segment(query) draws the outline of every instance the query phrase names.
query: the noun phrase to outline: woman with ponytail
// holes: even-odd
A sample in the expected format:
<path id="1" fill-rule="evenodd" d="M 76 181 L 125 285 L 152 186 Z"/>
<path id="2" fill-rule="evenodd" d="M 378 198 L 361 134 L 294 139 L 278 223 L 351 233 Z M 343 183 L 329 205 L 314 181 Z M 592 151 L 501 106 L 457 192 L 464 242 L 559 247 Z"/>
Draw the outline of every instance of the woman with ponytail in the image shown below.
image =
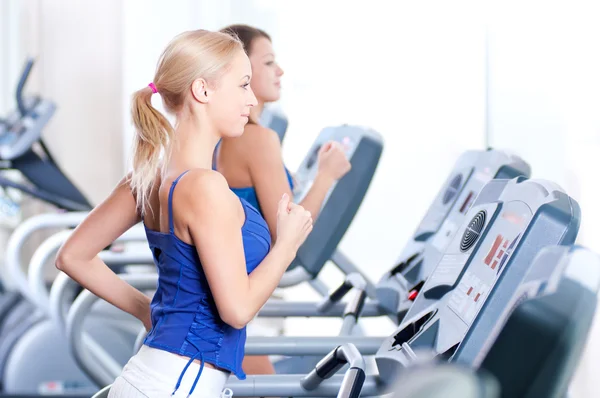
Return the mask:
<path id="1" fill-rule="evenodd" d="M 273 245 L 268 225 L 256 209 L 231 191 L 222 175 L 211 169 L 212 158 L 217 142 L 224 138 L 241 136 L 256 100 L 250 85 L 252 74 L 250 63 L 239 40 L 223 33 L 198 30 L 181 34 L 170 42 L 159 60 L 153 82 L 133 95 L 132 116 L 136 131 L 133 153 L 133 171 L 121 181 L 107 199 L 94 209 L 63 246 L 57 257 L 57 267 L 99 297 L 140 319 L 149 332 L 140 351 L 130 359 L 111 389 L 110 397 L 159 397 L 167 396 L 214 397 L 219 396 L 230 373 L 245 379 L 242 367 L 245 327 L 269 298 L 312 227 L 310 212 L 291 202 L 288 194 L 282 194 L 278 207 L 276 241 Z M 159 275 L 157 290 L 151 301 L 142 293 L 118 278 L 98 256 L 99 252 L 127 230 L 141 221 L 144 225 L 150 248 L 153 252 Z M 152 95 L 160 95 L 166 110 L 176 117 L 175 127 L 151 104 Z"/>

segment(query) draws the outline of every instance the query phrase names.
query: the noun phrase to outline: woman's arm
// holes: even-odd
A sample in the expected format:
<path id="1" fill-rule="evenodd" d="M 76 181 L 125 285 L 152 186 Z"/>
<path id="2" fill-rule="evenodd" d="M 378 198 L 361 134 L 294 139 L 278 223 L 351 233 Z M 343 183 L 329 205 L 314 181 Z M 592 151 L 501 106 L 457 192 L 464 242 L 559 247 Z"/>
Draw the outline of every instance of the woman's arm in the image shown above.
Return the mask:
<path id="1" fill-rule="evenodd" d="M 136 206 L 135 198 L 130 189 L 126 177 L 117 186 L 105 201 L 95 208 L 74 231 L 58 252 L 55 266 L 92 293 L 142 321 L 147 330 L 151 329 L 150 312 L 150 298 L 121 279 L 98 257 L 98 253 L 113 242 L 125 232 L 140 221 Z"/>
<path id="2" fill-rule="evenodd" d="M 248 147 L 245 155 L 252 182 L 262 211 L 271 231 L 272 239 L 276 239 L 274 233 L 276 224 L 277 206 L 280 196 L 285 193 L 293 197 L 284 168 L 279 138 L 273 131 L 258 126 L 253 128 L 265 130 L 258 131 L 246 140 Z M 305 197 L 299 204 L 311 213 L 313 220 L 317 218 L 325 197 L 335 181 L 328 173 L 318 172 L 313 184 Z"/>

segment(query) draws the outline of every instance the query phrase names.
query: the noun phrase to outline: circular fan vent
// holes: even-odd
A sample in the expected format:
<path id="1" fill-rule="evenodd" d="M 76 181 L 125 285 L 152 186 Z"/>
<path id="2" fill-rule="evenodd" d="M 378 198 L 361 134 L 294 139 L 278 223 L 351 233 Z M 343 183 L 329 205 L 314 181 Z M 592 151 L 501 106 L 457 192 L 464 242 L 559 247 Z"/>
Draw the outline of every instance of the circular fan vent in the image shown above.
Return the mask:
<path id="1" fill-rule="evenodd" d="M 462 179 L 462 175 L 458 173 L 451 181 L 448 187 L 443 196 L 443 205 L 445 205 L 449 203 L 456 195 L 461 185 Z"/>
<path id="2" fill-rule="evenodd" d="M 477 241 L 484 227 L 486 219 L 486 215 L 485 211 L 481 211 L 475 215 L 468 225 L 463 235 L 462 240 L 460 246 L 460 251 L 464 252 L 468 251 Z"/>

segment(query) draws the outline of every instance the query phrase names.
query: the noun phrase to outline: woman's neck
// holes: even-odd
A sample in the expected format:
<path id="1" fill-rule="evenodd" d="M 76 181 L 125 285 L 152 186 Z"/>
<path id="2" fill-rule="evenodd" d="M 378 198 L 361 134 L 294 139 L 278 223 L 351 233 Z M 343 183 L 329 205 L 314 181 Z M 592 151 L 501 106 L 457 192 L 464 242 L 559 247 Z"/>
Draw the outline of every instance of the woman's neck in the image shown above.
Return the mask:
<path id="1" fill-rule="evenodd" d="M 203 122 L 204 118 L 200 119 L 196 118 L 183 118 L 178 121 L 175 133 L 175 138 L 171 146 L 170 151 L 169 165 L 177 169 L 186 169 L 197 168 L 212 169 L 212 164 L 213 152 L 220 138 L 220 136 L 214 126 L 207 122 Z"/>

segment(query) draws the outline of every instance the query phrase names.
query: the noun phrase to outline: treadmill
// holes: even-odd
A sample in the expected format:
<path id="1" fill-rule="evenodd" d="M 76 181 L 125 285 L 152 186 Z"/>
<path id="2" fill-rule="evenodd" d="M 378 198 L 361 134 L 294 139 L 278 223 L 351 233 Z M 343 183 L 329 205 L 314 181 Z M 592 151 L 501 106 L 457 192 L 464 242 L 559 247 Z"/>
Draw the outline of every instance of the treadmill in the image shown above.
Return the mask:
<path id="1" fill-rule="evenodd" d="M 308 374 L 268 375 L 247 376 L 246 380 L 229 379 L 227 386 L 238 396 L 336 396 L 341 397 L 376 396 L 390 392 L 394 382 L 404 369 L 434 358 L 440 361 L 452 361 L 461 358 L 461 343 L 482 324 L 502 326 L 502 317 L 508 316 L 519 301 L 520 290 L 534 282 L 539 286 L 551 286 L 552 272 L 542 273 L 538 253 L 547 246 L 572 245 L 576 238 L 580 223 L 580 211 L 576 202 L 559 187 L 548 181 L 517 178 L 511 180 L 494 180 L 486 185 L 471 208 L 455 237 L 444 250 L 444 254 L 399 328 L 391 336 L 382 339 L 379 350 L 375 353 L 365 353 L 358 350 L 350 338 L 342 338 Z M 96 298 L 87 291 L 80 294 L 71 308 L 68 319 L 68 332 L 74 354 L 100 387 L 110 384 L 118 374 L 106 378 L 106 373 L 95 371 L 108 369 L 105 360 L 91 355 L 81 337 L 83 322 Z M 377 374 L 367 375 L 363 355 L 375 354 Z M 124 279 L 138 288 L 145 288 L 148 282 L 134 275 L 125 275 Z M 291 344 L 280 347 L 279 353 L 293 355 L 296 348 Z M 561 278 L 572 278 L 572 272 L 563 272 Z M 358 343 L 361 337 L 350 336 Z M 337 374 L 341 369 L 346 369 L 345 374 Z M 493 323 L 485 322 L 488 318 L 494 319 Z"/>

